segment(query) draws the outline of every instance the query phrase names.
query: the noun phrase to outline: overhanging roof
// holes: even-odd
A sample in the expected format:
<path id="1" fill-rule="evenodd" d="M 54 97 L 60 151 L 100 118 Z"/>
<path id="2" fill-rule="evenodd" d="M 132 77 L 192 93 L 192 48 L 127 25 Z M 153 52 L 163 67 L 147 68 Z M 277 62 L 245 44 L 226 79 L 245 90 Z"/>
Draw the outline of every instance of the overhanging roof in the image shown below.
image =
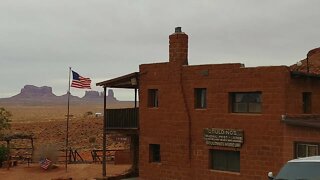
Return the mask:
<path id="1" fill-rule="evenodd" d="M 16 133 L 14 134 L 7 134 L 1 137 L 0 140 L 1 141 L 9 141 L 13 139 L 34 139 L 33 135 L 32 134 Z"/>
<path id="2" fill-rule="evenodd" d="M 297 116 L 286 116 L 282 121 L 287 124 L 290 125 L 298 126 L 309 127 L 316 128 L 320 128 L 320 115 L 301 115 Z"/>
<path id="3" fill-rule="evenodd" d="M 135 73 L 132 73 L 122 76 L 108 80 L 101 82 L 95 84 L 98 86 L 108 87 L 115 88 L 119 88 L 138 89 L 139 85 L 139 73 L 137 72 L 133 72 Z"/>
<path id="4" fill-rule="evenodd" d="M 294 77 L 307 77 L 316 79 L 320 79 L 320 74 L 313 73 L 309 73 L 300 71 L 291 71 L 291 76 Z"/>

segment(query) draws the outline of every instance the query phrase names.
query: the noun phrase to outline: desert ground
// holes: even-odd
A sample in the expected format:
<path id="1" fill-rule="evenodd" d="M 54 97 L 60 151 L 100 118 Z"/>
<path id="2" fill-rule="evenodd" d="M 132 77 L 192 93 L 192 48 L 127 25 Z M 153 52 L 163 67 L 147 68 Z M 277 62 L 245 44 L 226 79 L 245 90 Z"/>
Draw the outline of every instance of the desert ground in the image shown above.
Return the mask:
<path id="1" fill-rule="evenodd" d="M 103 107 L 99 105 L 89 105 L 74 105 L 70 107 L 70 112 L 73 116 L 69 122 L 69 147 L 77 151 L 88 164 L 68 164 L 68 172 L 65 172 L 65 164 L 57 162 L 57 168 L 48 170 L 42 170 L 34 157 L 34 162 L 28 167 L 26 163 L 13 167 L 8 170 L 5 168 L 0 168 L 0 179 L 40 179 L 50 179 L 71 177 L 74 179 L 90 179 L 102 176 L 102 165 L 99 163 L 92 163 L 92 157 L 90 153 L 91 149 L 102 149 L 102 133 L 103 121 L 102 117 L 94 117 L 95 112 L 102 112 Z M 57 149 L 64 149 L 66 140 L 66 118 L 67 106 L 60 105 L 50 106 L 34 106 L 12 105 L 0 105 L 0 107 L 3 107 L 12 113 L 11 121 L 11 129 L 5 133 L 17 133 L 32 134 L 34 138 L 35 155 L 43 147 L 47 145 L 53 146 Z M 121 165 L 115 165 L 109 162 L 107 166 L 107 176 L 122 174 L 130 169 L 131 164 Z M 123 136 L 121 135 L 110 135 L 107 139 L 107 148 L 118 149 L 129 149 L 129 143 L 115 141 L 113 136 Z M 12 141 L 13 146 L 28 146 L 30 143 L 21 140 Z M 132 107 L 131 103 L 107 105 L 111 108 Z M 94 113 L 88 116 L 88 112 Z M 95 139 L 94 143 L 91 139 Z"/>
<path id="2" fill-rule="evenodd" d="M 26 164 L 8 169 L 4 168 L 0 169 L 0 179 L 3 180 L 44 180 L 61 179 L 65 179 L 72 178 L 72 180 L 89 180 L 97 178 L 102 178 L 102 169 L 101 164 L 69 164 L 67 172 L 65 170 L 65 165 L 60 165 L 56 168 L 47 171 L 40 168 L 37 164 L 33 164 L 28 167 Z M 107 164 L 107 175 L 119 175 L 123 173 L 129 169 L 131 165 L 119 165 Z"/>

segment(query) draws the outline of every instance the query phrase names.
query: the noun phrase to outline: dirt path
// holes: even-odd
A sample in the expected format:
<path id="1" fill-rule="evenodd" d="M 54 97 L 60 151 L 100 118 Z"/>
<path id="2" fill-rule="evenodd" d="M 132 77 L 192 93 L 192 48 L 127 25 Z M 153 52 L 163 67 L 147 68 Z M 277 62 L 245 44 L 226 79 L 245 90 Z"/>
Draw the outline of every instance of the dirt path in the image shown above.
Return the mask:
<path id="1" fill-rule="evenodd" d="M 29 167 L 26 165 L 19 165 L 8 170 L 5 168 L 0 169 L 0 179 L 3 180 L 49 180 L 59 178 L 72 178 L 72 180 L 90 180 L 96 178 L 102 177 L 102 164 L 72 164 L 68 165 L 68 172 L 65 171 L 65 166 L 61 164 L 57 168 L 53 169 L 47 171 L 40 168 L 38 164 L 33 164 Z M 130 168 L 130 165 L 119 165 L 107 164 L 107 176 L 122 174 Z"/>

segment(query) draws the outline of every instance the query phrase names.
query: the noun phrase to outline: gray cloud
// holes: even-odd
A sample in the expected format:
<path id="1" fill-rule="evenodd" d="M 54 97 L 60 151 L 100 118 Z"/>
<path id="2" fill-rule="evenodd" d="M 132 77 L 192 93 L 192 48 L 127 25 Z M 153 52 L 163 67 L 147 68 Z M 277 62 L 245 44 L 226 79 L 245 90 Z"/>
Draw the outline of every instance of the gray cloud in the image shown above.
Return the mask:
<path id="1" fill-rule="evenodd" d="M 168 61 L 168 35 L 172 33 L 175 26 L 182 26 L 183 31 L 189 34 L 189 64 L 204 64 L 242 62 L 248 66 L 289 65 L 305 57 L 308 50 L 320 46 L 318 35 L 320 24 L 318 20 L 320 1 L 316 0 L 303 1 L 299 0 L 271 0 L 267 1 L 247 0 L 201 0 L 197 1 L 189 0 L 164 0 L 160 1 L 140 0 L 109 0 L 67 0 L 63 1 L 51 0 L 1 0 L 0 12 L 0 81 L 3 82 L 0 88 L 0 97 L 5 97 L 16 94 L 25 84 L 31 84 L 39 86 L 45 85 L 52 86 L 57 95 L 65 94 L 68 74 L 68 66 L 72 67 L 82 75 L 97 79 L 105 79 L 118 76 L 138 70 L 138 64 Z M 128 95 L 119 91 L 120 95 L 125 99 Z M 73 90 L 74 93 L 83 94 L 82 90 Z"/>

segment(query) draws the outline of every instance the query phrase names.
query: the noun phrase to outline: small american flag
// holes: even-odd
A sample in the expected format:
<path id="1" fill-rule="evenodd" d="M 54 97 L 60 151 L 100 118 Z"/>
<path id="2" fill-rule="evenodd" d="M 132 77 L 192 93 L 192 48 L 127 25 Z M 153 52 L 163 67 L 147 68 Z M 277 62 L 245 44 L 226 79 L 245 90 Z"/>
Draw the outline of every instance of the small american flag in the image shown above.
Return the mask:
<path id="1" fill-rule="evenodd" d="M 71 86 L 72 87 L 86 89 L 91 89 L 90 83 L 91 85 L 91 80 L 90 78 L 86 78 L 81 76 L 77 73 L 73 71 L 72 70 L 73 78 Z"/>
<path id="2" fill-rule="evenodd" d="M 39 161 L 41 162 L 39 163 L 41 168 L 46 169 L 44 170 L 48 169 L 48 168 L 51 164 L 52 161 L 46 158 Z"/>

